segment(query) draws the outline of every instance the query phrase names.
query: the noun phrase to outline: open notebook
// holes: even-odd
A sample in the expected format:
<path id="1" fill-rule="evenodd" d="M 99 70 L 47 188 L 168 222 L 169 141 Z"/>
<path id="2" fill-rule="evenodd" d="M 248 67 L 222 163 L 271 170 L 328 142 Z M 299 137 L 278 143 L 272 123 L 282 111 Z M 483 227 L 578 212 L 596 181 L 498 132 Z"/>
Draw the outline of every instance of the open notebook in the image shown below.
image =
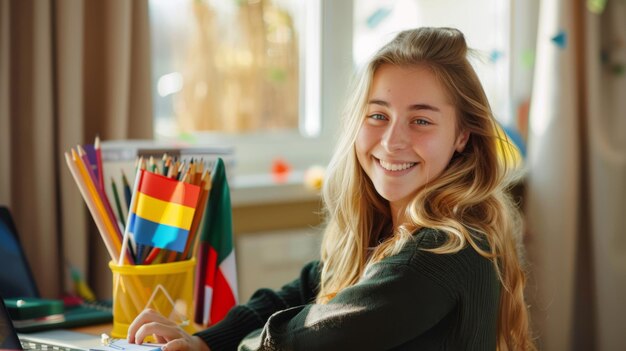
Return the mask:
<path id="1" fill-rule="evenodd" d="M 40 296 L 29 265 L 22 248 L 16 228 L 9 211 L 6 207 L 0 205 L 0 268 L 0 296 L 5 299 L 12 298 L 36 298 Z M 78 306 L 66 307 L 63 314 L 53 319 L 27 320 L 15 321 L 14 325 L 18 332 L 28 332 L 60 328 L 65 328 L 104 323 L 110 323 L 112 319 L 111 303 L 95 303 L 93 304 L 85 304 Z"/>

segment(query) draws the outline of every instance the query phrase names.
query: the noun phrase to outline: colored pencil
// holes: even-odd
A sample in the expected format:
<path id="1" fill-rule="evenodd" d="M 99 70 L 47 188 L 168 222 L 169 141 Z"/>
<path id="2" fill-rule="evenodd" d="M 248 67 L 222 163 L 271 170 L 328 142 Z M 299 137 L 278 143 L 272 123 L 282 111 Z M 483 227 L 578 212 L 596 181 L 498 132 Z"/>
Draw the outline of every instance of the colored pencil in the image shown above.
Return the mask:
<path id="1" fill-rule="evenodd" d="M 161 249 L 157 247 L 153 247 L 150 251 L 143 263 L 147 265 L 152 264 L 158 256 L 161 251 Z"/>
<path id="2" fill-rule="evenodd" d="M 124 194 L 127 210 L 130 210 L 131 197 L 132 197 L 131 189 L 127 178 L 123 170 L 121 171 L 122 175 L 122 178 Z"/>
<path id="3" fill-rule="evenodd" d="M 136 243 L 135 260 L 136 264 L 143 264 L 150 250 L 150 246 L 142 244 Z M 143 157 L 139 157 L 137 164 L 137 171 L 139 174 L 140 170 L 146 171 L 150 171 L 147 168 L 146 161 Z M 138 187 L 137 182 L 134 186 L 132 193 L 132 198 L 137 197 Z M 133 210 L 136 205 L 137 204 L 131 203 L 131 207 Z M 151 157 L 152 162 L 153 164 L 153 157 Z M 129 214 L 130 216 L 130 209 Z"/>
<path id="4" fill-rule="evenodd" d="M 96 180 L 97 178 L 92 168 L 87 154 L 81 145 L 77 145 L 78 154 L 84 164 L 87 171 L 102 202 L 105 208 L 107 215 L 112 222 L 116 224 L 115 229 L 115 233 L 118 237 L 118 239 L 121 243 L 122 237 L 119 220 L 116 218 L 107 196 L 104 188 L 100 188 Z"/>
<path id="5" fill-rule="evenodd" d="M 170 158 L 168 155 L 163 164 L 163 170 L 162 175 L 166 176 L 167 177 L 169 172 L 171 168 L 170 166 L 171 164 L 171 156 Z"/>
<path id="6" fill-rule="evenodd" d="M 184 171 L 186 167 L 186 166 L 184 162 L 181 162 L 177 172 L 177 180 L 179 180 L 179 182 L 184 175 Z"/>
<path id="7" fill-rule="evenodd" d="M 203 177 L 204 171 L 204 163 L 202 159 L 201 158 L 199 163 L 197 163 L 196 168 L 195 180 L 194 184 L 199 185 L 200 185 Z"/>
<path id="8" fill-rule="evenodd" d="M 136 172 L 135 182 L 133 185 L 133 191 L 126 222 L 129 225 L 126 225 L 123 237 L 122 250 L 127 250 L 129 238 L 130 226 L 130 219 L 137 197 L 136 193 L 142 176 L 141 168 L 138 168 Z M 120 255 L 118 262 L 118 266 L 123 264 L 123 259 L 124 255 Z M 136 253 L 135 261 L 140 257 L 139 248 Z M 140 161 L 144 160 L 142 157 Z"/>
<path id="9" fill-rule="evenodd" d="M 76 149 L 79 155 L 83 161 L 87 169 L 88 173 L 90 176 L 90 178 L 94 184 L 98 187 L 99 182 L 98 180 L 97 169 L 94 170 L 94 168 L 90 161 L 88 156 L 85 150 L 84 149 L 81 145 L 77 145 Z"/>
<path id="10" fill-rule="evenodd" d="M 115 202 L 118 213 L 119 220 L 120 220 L 124 228 L 126 224 L 123 210 L 121 204 L 116 184 L 112 176 L 111 178 L 111 186 L 114 197 Z"/>
<path id="11" fill-rule="evenodd" d="M 193 218 L 190 230 L 190 235 L 187 241 L 185 249 L 182 254 L 182 258 L 187 259 L 191 258 L 190 251 L 192 247 L 195 249 L 195 243 L 199 226 L 204 213 L 204 211 L 208 198 L 211 186 L 210 181 L 210 173 L 208 170 L 203 173 L 200 184 L 201 188 L 201 192 L 195 214 Z"/>
<path id="12" fill-rule="evenodd" d="M 150 156 L 149 161 L 149 168 L 152 173 L 158 173 L 157 169 L 157 165 L 155 161 L 153 156 Z"/>
<path id="13" fill-rule="evenodd" d="M 105 187 L 104 184 L 103 167 L 102 156 L 101 151 L 100 140 L 99 136 L 96 136 L 94 144 L 95 153 L 96 153 L 97 166 L 99 185 L 100 189 L 104 192 Z"/>
<path id="14" fill-rule="evenodd" d="M 165 176 L 167 174 L 166 163 L 168 158 L 167 153 L 164 153 L 162 159 L 161 166 L 162 164 L 161 173 L 159 173 Z"/>
<path id="15" fill-rule="evenodd" d="M 121 244 L 116 231 L 119 228 L 115 222 L 108 216 L 104 205 L 97 191 L 96 186 L 91 180 L 87 172 L 86 165 L 84 164 L 76 151 L 72 148 L 72 159 L 76 165 L 82 180 L 85 183 L 91 197 L 94 201 L 96 205 L 97 211 L 104 219 L 104 223 L 106 228 L 105 234 L 110 238 L 116 253 L 118 254 L 122 253 L 121 248 Z"/>
<path id="16" fill-rule="evenodd" d="M 70 155 L 65 151 L 65 156 L 66 162 L 84 200 L 89 210 L 101 236 L 111 259 L 112 260 L 116 259 L 118 255 L 110 238 L 106 233 L 107 229 L 103 219 L 97 209 L 94 198 L 92 200 L 86 185 L 83 181 L 79 173 L 78 167 L 75 163 Z"/>

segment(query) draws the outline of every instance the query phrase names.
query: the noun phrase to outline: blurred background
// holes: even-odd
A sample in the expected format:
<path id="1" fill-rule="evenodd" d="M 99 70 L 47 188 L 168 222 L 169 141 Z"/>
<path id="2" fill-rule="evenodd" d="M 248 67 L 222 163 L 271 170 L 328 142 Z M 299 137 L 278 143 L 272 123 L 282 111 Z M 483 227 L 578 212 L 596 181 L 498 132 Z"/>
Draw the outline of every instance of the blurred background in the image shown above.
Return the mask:
<path id="1" fill-rule="evenodd" d="M 622 350 L 626 336 L 621 330 L 626 321 L 626 215 L 626 2 L 622 0 L 478 0 L 461 2 L 450 0 L 108 0 L 0 0 L 0 203 L 10 207 L 43 296 L 57 297 L 71 286 L 67 265 L 80 268 L 100 298 L 110 298 L 111 288 L 106 253 L 77 188 L 62 160 L 64 151 L 77 144 L 91 143 L 97 135 L 105 142 L 135 140 L 178 147 L 221 146 L 234 149 L 233 167 L 228 169 L 231 188 L 240 302 L 245 302 L 257 287 L 278 287 L 296 277 L 302 264 L 317 257 L 321 230 L 319 180 L 332 152 L 344 99 L 352 76 L 371 54 L 401 30 L 421 26 L 446 26 L 461 29 L 473 51 L 471 60 L 485 88 L 494 113 L 524 159 L 525 178 L 517 190 L 526 221 L 524 240 L 529 277 L 527 293 L 535 332 L 541 350 Z"/>

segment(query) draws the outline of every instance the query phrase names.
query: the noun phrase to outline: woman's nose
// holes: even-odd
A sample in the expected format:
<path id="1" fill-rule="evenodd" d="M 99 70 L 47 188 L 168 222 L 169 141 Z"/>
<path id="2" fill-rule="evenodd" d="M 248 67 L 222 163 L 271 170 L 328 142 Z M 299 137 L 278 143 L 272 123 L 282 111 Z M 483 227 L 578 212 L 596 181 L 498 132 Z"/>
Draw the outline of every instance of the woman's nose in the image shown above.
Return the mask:
<path id="1" fill-rule="evenodd" d="M 408 126 L 404 125 L 400 123 L 395 122 L 390 124 L 385 132 L 381 141 L 382 146 L 389 152 L 400 150 L 406 148 L 409 143 Z"/>

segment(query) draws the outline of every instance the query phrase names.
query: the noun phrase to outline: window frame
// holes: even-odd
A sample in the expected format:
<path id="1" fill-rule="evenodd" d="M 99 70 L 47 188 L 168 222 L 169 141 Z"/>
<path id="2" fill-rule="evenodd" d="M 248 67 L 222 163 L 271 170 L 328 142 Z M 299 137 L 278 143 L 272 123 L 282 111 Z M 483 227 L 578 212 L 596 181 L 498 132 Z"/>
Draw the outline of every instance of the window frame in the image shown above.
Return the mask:
<path id="1" fill-rule="evenodd" d="M 230 134 L 215 132 L 193 132 L 187 142 L 194 145 L 215 145 L 232 146 L 235 151 L 235 163 L 234 172 L 236 176 L 243 176 L 270 173 L 272 164 L 275 160 L 280 159 L 288 163 L 293 170 L 305 170 L 314 165 L 326 165 L 330 159 L 333 147 L 349 79 L 353 72 L 352 45 L 352 0 L 343 1 L 323 0 L 305 0 L 305 5 L 310 12 L 305 22 L 304 42 L 309 42 L 300 46 L 300 54 L 307 56 L 300 71 L 307 83 L 301 84 L 299 128 L 292 130 L 252 132 L 237 134 Z M 168 141 L 168 139 L 155 136 L 156 141 Z"/>

